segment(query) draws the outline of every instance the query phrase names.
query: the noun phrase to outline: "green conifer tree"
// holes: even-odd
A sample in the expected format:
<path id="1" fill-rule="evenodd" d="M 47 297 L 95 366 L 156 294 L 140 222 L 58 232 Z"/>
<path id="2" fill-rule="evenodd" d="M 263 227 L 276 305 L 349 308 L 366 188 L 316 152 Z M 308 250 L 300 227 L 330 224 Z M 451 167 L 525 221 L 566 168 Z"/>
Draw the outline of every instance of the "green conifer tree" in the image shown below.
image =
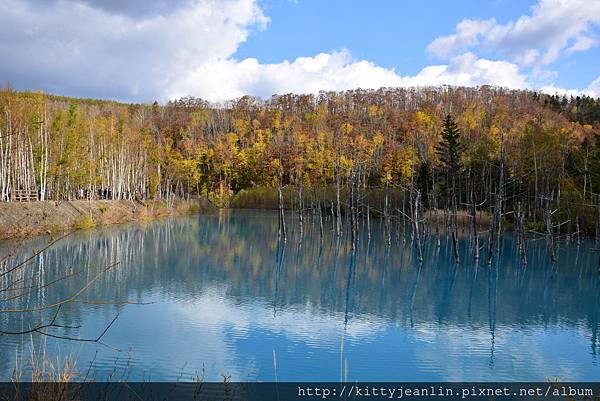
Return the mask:
<path id="1" fill-rule="evenodd" d="M 461 134 L 457 125 L 451 116 L 448 114 L 444 120 L 443 127 L 441 134 L 442 138 L 441 142 L 436 147 L 436 153 L 439 155 L 446 178 L 445 189 L 447 203 L 455 196 L 456 186 L 456 181 L 460 173 L 461 165 L 461 155 L 465 148 L 462 142 Z"/>

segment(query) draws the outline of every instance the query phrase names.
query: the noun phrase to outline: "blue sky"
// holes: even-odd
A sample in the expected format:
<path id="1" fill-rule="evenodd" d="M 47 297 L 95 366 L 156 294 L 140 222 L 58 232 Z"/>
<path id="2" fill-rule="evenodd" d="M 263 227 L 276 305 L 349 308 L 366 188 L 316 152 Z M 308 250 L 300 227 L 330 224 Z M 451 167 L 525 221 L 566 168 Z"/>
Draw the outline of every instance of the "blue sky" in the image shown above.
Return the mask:
<path id="1" fill-rule="evenodd" d="M 402 86 L 454 85 L 475 86 L 482 84 L 574 94 L 600 95 L 600 0 L 494 0 L 488 1 L 312 0 L 68 0 L 1 0 L 0 8 L 0 79 L 20 89 L 40 90 L 74 96 L 97 97 L 139 102 L 162 101 L 189 95 L 217 101 L 248 95 L 268 97 L 276 93 L 315 93 L 319 91 Z"/>
<path id="2" fill-rule="evenodd" d="M 403 74 L 414 74 L 431 62 L 425 52 L 427 45 L 437 37 L 451 33 L 458 22 L 464 18 L 495 18 L 501 22 L 511 20 L 528 11 L 531 1 L 472 1 L 458 0 L 454 1 L 350 0 L 341 1 L 329 0 L 263 0 L 259 2 L 270 19 L 267 29 L 253 34 L 240 47 L 235 55 L 236 58 L 257 57 L 261 62 L 276 63 L 288 59 L 346 48 L 357 58 L 371 60 L 386 68 L 395 68 Z"/>
<path id="3" fill-rule="evenodd" d="M 494 18 L 500 23 L 504 24 L 529 13 L 536 1 L 516 0 L 492 0 L 488 1 L 462 0 L 445 1 L 441 0 L 417 1 L 387 0 L 346 0 L 342 1 L 328 0 L 263 0 L 259 3 L 271 21 L 266 29 L 252 34 L 239 48 L 234 57 L 238 59 L 254 57 L 263 63 L 278 63 L 284 60 L 292 60 L 298 57 L 336 50 L 348 49 L 354 58 L 370 60 L 383 67 L 393 69 L 403 75 L 414 75 L 427 65 L 441 61 L 427 55 L 425 49 L 437 37 L 449 34 L 463 18 L 487 19 Z M 554 80 L 558 86 L 569 88 L 584 88 L 600 75 L 600 46 L 584 52 L 570 55 L 552 65 L 557 74 Z"/>

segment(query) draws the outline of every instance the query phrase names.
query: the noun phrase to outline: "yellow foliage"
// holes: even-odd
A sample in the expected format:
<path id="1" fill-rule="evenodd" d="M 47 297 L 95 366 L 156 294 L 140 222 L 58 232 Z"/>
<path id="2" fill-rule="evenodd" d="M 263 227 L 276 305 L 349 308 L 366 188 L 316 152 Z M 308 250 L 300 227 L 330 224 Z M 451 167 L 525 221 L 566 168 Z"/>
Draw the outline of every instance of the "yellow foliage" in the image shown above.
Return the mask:
<path id="1" fill-rule="evenodd" d="M 96 225 L 93 219 L 88 215 L 81 215 L 75 220 L 74 224 L 74 228 L 78 230 L 94 228 Z"/>
<path id="2" fill-rule="evenodd" d="M 226 137 L 227 138 L 227 142 L 231 145 L 236 144 L 238 140 L 238 136 L 236 134 L 232 132 L 233 133 L 228 133 Z"/>
<path id="3" fill-rule="evenodd" d="M 192 111 L 190 118 L 191 122 L 191 126 L 197 127 L 198 126 L 204 121 L 205 117 L 205 112 L 201 111 L 194 111 L 193 113 Z"/>
<path id="4" fill-rule="evenodd" d="M 483 120 L 485 116 L 485 112 L 481 109 L 476 107 L 467 107 L 461 117 L 461 120 L 463 127 L 469 130 L 473 130 L 477 128 L 479 124 Z"/>
<path id="5" fill-rule="evenodd" d="M 417 125 L 426 130 L 432 129 L 434 126 L 435 122 L 434 118 L 430 113 L 423 111 L 417 111 L 414 115 L 415 123 L 416 121 Z"/>
<path id="6" fill-rule="evenodd" d="M 413 177 L 416 154 L 415 150 L 412 146 L 408 145 L 403 148 L 397 149 L 394 156 L 394 164 L 395 170 L 399 180 L 404 181 L 409 181 Z"/>
<path id="7" fill-rule="evenodd" d="M 242 136 L 249 130 L 249 125 L 247 120 L 245 119 L 238 118 L 234 119 L 233 124 L 235 132 L 236 132 Z"/>
<path id="8" fill-rule="evenodd" d="M 384 174 L 382 178 L 382 182 L 385 183 L 387 182 L 388 183 L 392 181 L 392 173 L 390 169 L 388 168 L 387 167 L 384 171 Z"/>
<path id="9" fill-rule="evenodd" d="M 490 128 L 490 132 L 489 139 L 490 147 L 489 151 L 488 156 L 492 157 L 498 154 L 498 153 L 500 149 L 501 135 L 501 131 L 500 130 L 497 126 L 493 125 Z"/>
<path id="10" fill-rule="evenodd" d="M 340 167 L 344 170 L 350 170 L 353 166 L 354 164 L 352 159 L 343 155 L 341 156 L 340 157 Z"/>
<path id="11" fill-rule="evenodd" d="M 373 138 L 373 143 L 375 147 L 379 147 L 379 146 L 383 145 L 384 141 L 384 137 L 382 133 L 378 131 L 379 132 L 376 132 Z"/>
<path id="12" fill-rule="evenodd" d="M 369 117 L 379 117 L 383 115 L 383 110 L 381 110 L 376 106 L 378 105 L 369 105 L 368 108 L 367 112 Z"/>
<path id="13" fill-rule="evenodd" d="M 273 159 L 269 164 L 271 171 L 272 171 L 278 174 L 281 170 L 281 164 L 279 160 L 280 159 Z"/>
<path id="14" fill-rule="evenodd" d="M 263 154 L 265 151 L 266 147 L 265 143 L 261 140 L 255 143 L 254 142 L 253 149 L 254 151 L 259 154 Z"/>
<path id="15" fill-rule="evenodd" d="M 281 126 L 281 119 L 280 121 L 281 113 L 277 110 L 273 113 L 273 117 L 271 125 L 275 130 L 279 129 Z"/>

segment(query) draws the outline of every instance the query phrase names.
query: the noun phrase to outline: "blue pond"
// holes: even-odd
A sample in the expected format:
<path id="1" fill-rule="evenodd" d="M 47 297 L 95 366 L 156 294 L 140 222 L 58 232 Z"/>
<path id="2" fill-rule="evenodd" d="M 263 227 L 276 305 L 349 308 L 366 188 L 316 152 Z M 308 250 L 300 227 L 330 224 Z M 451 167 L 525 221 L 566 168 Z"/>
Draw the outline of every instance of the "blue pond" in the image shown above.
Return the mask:
<path id="1" fill-rule="evenodd" d="M 439 248 L 433 234 L 424 237 L 424 264 L 418 266 L 410 238 L 394 234 L 391 246 L 386 248 L 379 221 L 375 221 L 370 241 L 363 231 L 354 258 L 347 238 L 337 239 L 331 230 L 331 221 L 325 221 L 324 239 L 320 239 L 318 225 L 306 220 L 301 241 L 297 220 L 288 215 L 289 238 L 284 247 L 277 242 L 278 214 L 269 212 L 222 212 L 217 214 L 186 217 L 79 232 L 64 238 L 12 274 L 10 279 L 45 287 L 11 300 L 5 293 L 0 304 L 0 328 L 5 331 L 22 330 L 53 316 L 54 310 L 16 314 L 8 309 L 30 309 L 73 298 L 61 308 L 55 323 L 65 326 L 46 329 L 53 335 L 95 339 L 118 313 L 118 318 L 102 338 L 102 343 L 69 341 L 36 334 L 0 336 L 0 379 L 11 379 L 16 367 L 23 381 L 31 378 L 30 368 L 44 360 L 57 367 L 69 361 L 82 378 L 101 380 L 143 380 L 162 381 L 203 379 L 222 380 L 224 374 L 233 380 L 288 381 L 541 381 L 556 377 L 562 381 L 596 380 L 600 375 L 598 330 L 600 326 L 600 280 L 597 273 L 597 254 L 592 253 L 592 244 L 560 243 L 556 263 L 550 264 L 544 240 L 528 241 L 529 265 L 522 267 L 513 236 L 506 234 L 491 269 L 484 260 L 474 264 L 467 232 L 460 238 L 461 264 L 455 265 L 450 242 L 443 237 Z M 49 241 L 39 237 L 19 246 L 19 257 L 5 263 L 4 270 Z M 76 293 L 89 282 L 93 282 L 81 295 Z M 3 254 L 14 245 L 2 243 Z M 10 278 L 3 276 L 3 289 Z M 103 274 L 105 267 L 118 262 Z"/>

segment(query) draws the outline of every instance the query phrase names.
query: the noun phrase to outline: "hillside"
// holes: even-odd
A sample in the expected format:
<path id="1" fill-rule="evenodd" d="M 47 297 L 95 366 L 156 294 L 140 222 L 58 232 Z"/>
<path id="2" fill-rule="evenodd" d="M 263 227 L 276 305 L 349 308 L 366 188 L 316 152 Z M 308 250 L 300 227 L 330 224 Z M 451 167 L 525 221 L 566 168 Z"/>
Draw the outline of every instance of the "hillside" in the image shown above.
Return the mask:
<path id="1" fill-rule="evenodd" d="M 577 216 L 589 220 L 600 183 L 600 155 L 596 142 L 600 129 L 600 101 L 592 98 L 564 98 L 531 92 L 483 86 L 478 88 L 457 87 L 363 90 L 313 95 L 284 95 L 265 100 L 247 97 L 216 106 L 190 97 L 163 105 L 122 104 L 117 102 L 88 99 L 75 99 L 7 89 L 0 91 L 0 200 L 6 200 L 17 191 L 25 191 L 43 199 L 109 198 L 113 199 L 158 198 L 200 193 L 222 205 L 228 205 L 235 194 L 242 190 L 293 186 L 300 194 L 319 193 L 319 188 L 341 187 L 348 197 L 353 186 L 365 190 L 380 188 L 419 189 L 424 208 L 442 208 L 449 204 L 449 176 L 454 177 L 454 190 L 458 209 L 473 200 L 486 210 L 494 206 L 490 198 L 502 188 L 507 210 L 514 210 L 519 202 L 532 220 L 542 219 L 547 198 L 560 207 L 561 219 L 575 221 Z M 450 174 L 442 145 L 442 125 L 449 114 L 459 131 L 456 173 Z"/>

